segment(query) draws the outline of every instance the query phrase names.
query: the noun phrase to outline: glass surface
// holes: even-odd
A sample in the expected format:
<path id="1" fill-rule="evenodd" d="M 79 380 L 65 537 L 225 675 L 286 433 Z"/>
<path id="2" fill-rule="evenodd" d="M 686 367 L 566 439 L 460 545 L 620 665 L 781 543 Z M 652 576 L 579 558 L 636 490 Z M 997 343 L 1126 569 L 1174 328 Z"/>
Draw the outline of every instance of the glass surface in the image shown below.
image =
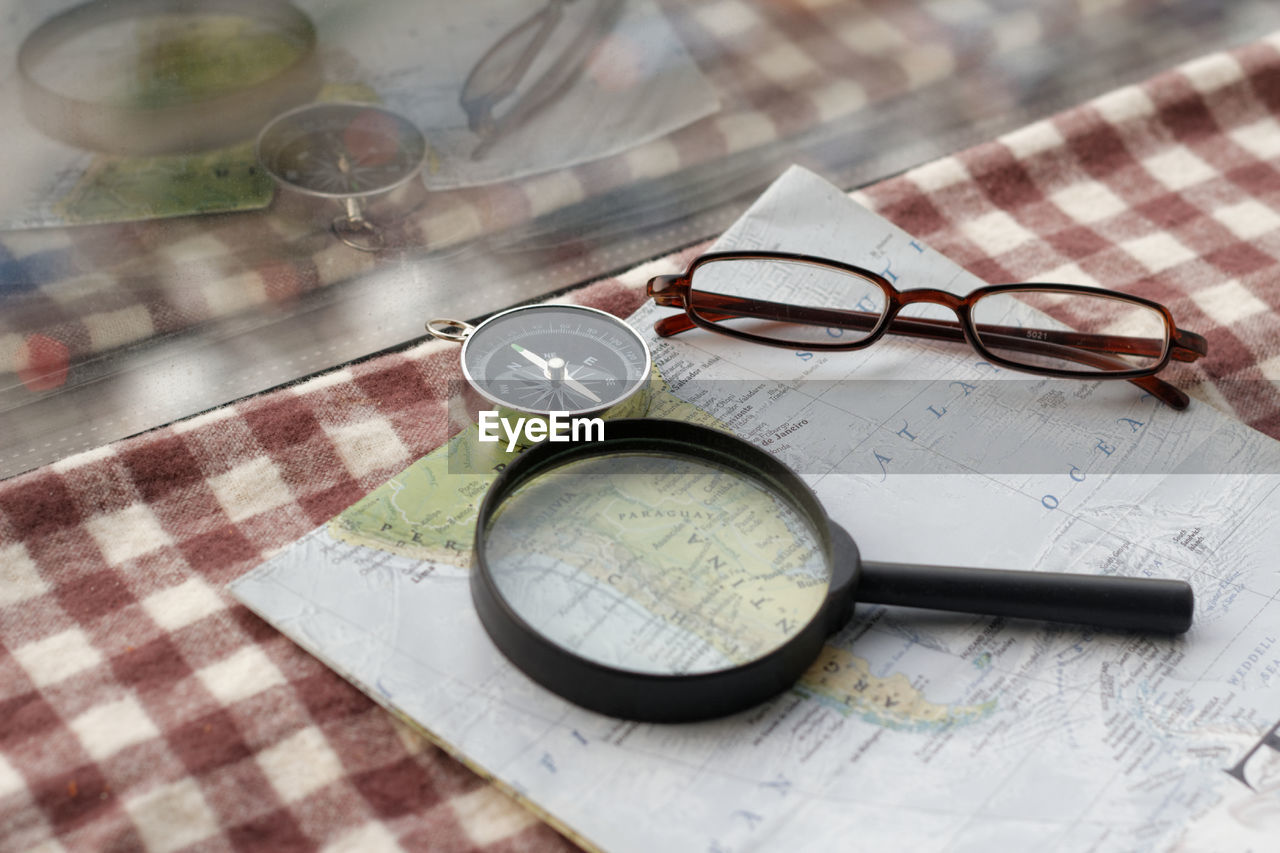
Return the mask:
<path id="1" fill-rule="evenodd" d="M 971 316 L 980 342 L 995 355 L 1032 369 L 1045 368 L 1097 373 L 1115 372 L 1151 367 L 1163 359 L 1169 344 L 1169 331 L 1163 315 L 1153 308 L 1120 298 L 1063 291 L 1045 290 L 990 294 L 979 299 L 971 308 Z M 1007 325 L 1009 316 L 1027 316 L 1018 303 L 1028 304 L 1042 312 L 1038 318 L 1014 326 Z"/>
<path id="2" fill-rule="evenodd" d="M 888 305 L 886 293 L 877 282 L 840 269 L 819 264 L 784 260 L 743 258 L 709 262 L 696 267 L 690 283 L 691 310 L 697 317 L 722 327 L 772 340 L 798 343 L 854 343 L 868 337 L 883 316 Z M 839 313 L 825 318 L 805 312 L 804 308 L 833 309 Z"/>
<path id="3" fill-rule="evenodd" d="M 820 612 L 831 576 L 818 535 L 803 513 L 746 474 L 688 456 L 625 452 L 574 460 L 541 474 L 514 490 L 497 508 L 483 537 L 488 569 L 501 595 L 526 623 L 558 645 L 606 666 L 651 674 L 690 674 L 714 671 L 758 659 L 785 643 Z"/>
<path id="4" fill-rule="evenodd" d="M 360 254 L 333 234 L 334 203 L 274 187 L 252 160 L 252 141 L 263 124 L 243 131 L 244 142 L 194 158 L 118 159 L 44 136 L 26 117 L 16 57 L 24 38 L 77 0 L 0 1 L 0 112 L 7 128 L 0 144 L 8 168 L 0 189 L 0 476 L 7 476 L 419 338 L 428 317 L 472 319 L 621 270 L 721 232 L 787 165 L 798 161 L 842 187 L 854 187 L 983 140 L 1200 55 L 1280 29 L 1280 4 L 1265 0 L 1224 3 L 1184 0 L 1076 4 L 1068 15 L 1057 0 L 1017 3 L 902 2 L 889 4 L 653 3 L 631 0 L 582 61 L 562 62 L 601 3 L 493 0 L 444 5 L 395 0 L 373 5 L 294 0 L 315 27 L 320 99 L 376 102 L 414 120 L 429 144 L 423 172 L 366 214 L 389 234 L 385 251 Z M 262 53 L 263 25 L 243 29 L 242 51 L 206 48 L 231 27 L 210 18 L 199 33 L 175 32 L 167 20 L 111 22 L 106 40 L 89 31 L 68 34 L 36 72 L 60 95 L 116 101 L 118 79 L 48 76 L 62 68 L 108 68 L 144 56 L 138 92 L 176 106 L 164 69 L 179 68 L 190 91 L 239 93 L 282 67 L 286 51 Z M 464 82 L 487 52 L 551 4 L 564 14 L 498 114 L 503 115 L 555 65 L 582 69 L 519 128 L 543 141 L 545 158 L 525 172 L 501 165 L 525 144 L 519 135 L 495 139 L 481 163 L 470 159 L 479 142 L 460 103 Z M 692 100 L 682 122 L 670 121 L 671 106 L 694 80 L 711 96 Z M 588 132 L 612 133 L 597 146 L 571 149 Z M 621 125 L 601 120 L 600 104 L 617 106 Z M 245 17 L 222 3 L 212 16 Z M 222 60 L 244 54 L 257 63 L 234 65 Z M 65 67 L 52 59 L 70 53 L 79 61 Z M 529 48 L 522 30 L 507 44 Z M 241 111 L 217 125 L 238 127 Z"/>

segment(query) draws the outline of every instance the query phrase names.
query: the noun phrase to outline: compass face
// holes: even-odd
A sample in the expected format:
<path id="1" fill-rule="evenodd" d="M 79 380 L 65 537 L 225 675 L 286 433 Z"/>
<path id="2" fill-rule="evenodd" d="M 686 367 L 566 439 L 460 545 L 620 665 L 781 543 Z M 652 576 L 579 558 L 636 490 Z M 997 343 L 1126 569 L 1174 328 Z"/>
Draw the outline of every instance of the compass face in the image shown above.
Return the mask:
<path id="1" fill-rule="evenodd" d="M 468 380 L 484 397 L 501 406 L 534 414 L 564 413 L 574 415 L 595 414 L 618 404 L 639 390 L 649 379 L 651 363 L 646 343 L 632 328 L 614 316 L 596 309 L 570 305 L 541 305 L 513 309 L 496 315 L 479 325 L 467 339 L 462 350 L 462 368 Z"/>
<path id="2" fill-rule="evenodd" d="M 288 112 L 276 118 L 261 132 L 257 147 L 258 158 L 264 169 L 284 185 L 312 195 L 339 198 L 361 197 L 388 191 L 410 179 L 421 168 L 426 152 L 425 139 L 417 128 L 405 118 L 387 110 L 366 104 L 342 103 L 316 103 Z"/>

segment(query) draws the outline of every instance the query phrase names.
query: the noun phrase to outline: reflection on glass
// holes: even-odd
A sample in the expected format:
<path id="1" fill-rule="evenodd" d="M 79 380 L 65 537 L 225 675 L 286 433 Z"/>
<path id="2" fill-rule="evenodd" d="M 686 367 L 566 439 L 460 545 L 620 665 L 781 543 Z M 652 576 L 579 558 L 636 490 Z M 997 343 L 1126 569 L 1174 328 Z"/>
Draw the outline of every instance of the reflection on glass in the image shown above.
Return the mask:
<path id="1" fill-rule="evenodd" d="M 469 128 L 481 139 L 472 153 L 473 158 L 481 158 L 498 138 L 529 120 L 563 93 L 616 22 L 622 10 L 624 0 L 575 0 L 580 13 L 565 21 L 569 0 L 550 0 L 545 7 L 520 23 L 498 40 L 478 62 L 464 84 L 459 101 L 467 115 Z M 558 29 L 565 31 L 553 39 Z"/>

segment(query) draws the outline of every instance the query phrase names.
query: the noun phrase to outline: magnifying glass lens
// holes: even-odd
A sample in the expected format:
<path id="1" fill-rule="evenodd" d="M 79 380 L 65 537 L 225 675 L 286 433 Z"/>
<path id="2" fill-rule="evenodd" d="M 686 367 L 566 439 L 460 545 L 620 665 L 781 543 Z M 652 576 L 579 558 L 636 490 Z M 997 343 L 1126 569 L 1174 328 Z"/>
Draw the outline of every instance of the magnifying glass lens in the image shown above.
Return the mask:
<path id="1" fill-rule="evenodd" d="M 717 671 L 758 660 L 782 646 L 818 614 L 826 599 L 831 573 L 822 536 L 807 516 L 756 478 L 734 468 L 682 453 L 619 452 L 573 459 L 539 473 L 507 494 L 482 533 L 488 570 L 501 597 L 516 615 L 545 639 L 577 655 L 610 668 L 651 675 L 691 675 Z"/>

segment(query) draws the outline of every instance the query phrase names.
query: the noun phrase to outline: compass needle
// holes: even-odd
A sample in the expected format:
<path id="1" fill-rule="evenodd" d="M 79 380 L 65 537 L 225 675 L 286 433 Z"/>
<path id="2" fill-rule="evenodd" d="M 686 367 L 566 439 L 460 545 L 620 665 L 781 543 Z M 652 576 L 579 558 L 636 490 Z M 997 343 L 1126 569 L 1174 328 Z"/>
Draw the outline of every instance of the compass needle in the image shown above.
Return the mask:
<path id="1" fill-rule="evenodd" d="M 525 348 L 512 342 L 511 346 L 515 351 L 546 373 L 548 366 L 547 361 Z"/>
<path id="2" fill-rule="evenodd" d="M 576 380 L 566 374 L 563 381 L 566 386 L 596 403 L 602 402 L 600 397 Z"/>

